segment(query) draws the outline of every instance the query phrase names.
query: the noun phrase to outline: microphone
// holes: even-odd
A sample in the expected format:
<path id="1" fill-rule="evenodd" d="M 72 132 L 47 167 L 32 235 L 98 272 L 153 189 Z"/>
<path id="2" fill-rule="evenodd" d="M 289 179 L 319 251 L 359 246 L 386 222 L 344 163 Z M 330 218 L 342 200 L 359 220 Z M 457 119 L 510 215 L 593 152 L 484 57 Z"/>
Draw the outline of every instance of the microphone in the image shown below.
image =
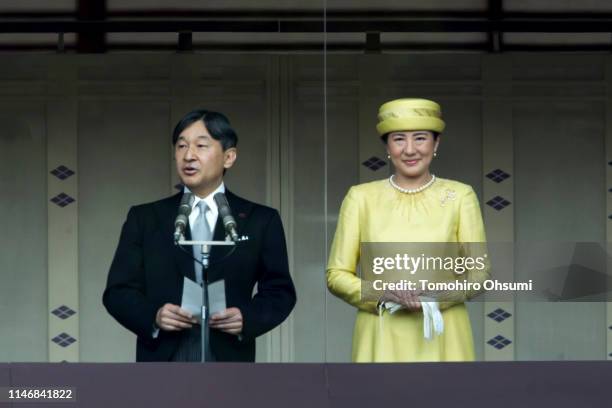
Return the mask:
<path id="1" fill-rule="evenodd" d="M 230 235 L 231 239 L 236 243 L 239 239 L 238 234 L 236 229 L 237 225 L 235 220 L 231 213 L 229 205 L 224 193 L 220 192 L 215 194 L 213 198 L 218 207 L 219 214 L 222 218 L 223 223 L 227 234 Z"/>
<path id="2" fill-rule="evenodd" d="M 175 220 L 174 226 L 175 226 L 174 238 L 175 244 L 184 237 L 184 232 L 186 227 L 188 223 L 188 218 L 191 212 L 193 203 L 195 199 L 194 195 L 190 193 L 186 193 L 182 196 L 178 211 L 178 214 Z"/>

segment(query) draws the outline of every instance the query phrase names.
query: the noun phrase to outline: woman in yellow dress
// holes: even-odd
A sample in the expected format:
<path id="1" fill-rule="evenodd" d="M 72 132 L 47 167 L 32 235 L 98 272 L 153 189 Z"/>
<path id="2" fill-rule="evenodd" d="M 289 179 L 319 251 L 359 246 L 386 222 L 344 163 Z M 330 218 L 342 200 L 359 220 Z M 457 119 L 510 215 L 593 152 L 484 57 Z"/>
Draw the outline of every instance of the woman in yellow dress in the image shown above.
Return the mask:
<path id="1" fill-rule="evenodd" d="M 470 186 L 456 181 L 438 178 L 431 174 L 429 168 L 440 142 L 440 136 L 445 126 L 438 103 L 423 99 L 400 99 L 383 104 L 379 109 L 377 130 L 387 149 L 388 155 L 395 168 L 394 174 L 388 179 L 353 186 L 343 201 L 327 267 L 327 286 L 332 293 L 358 309 L 353 335 L 352 360 L 358 362 L 474 361 L 474 351 L 471 326 L 465 304 L 461 301 L 437 303 L 444 321 L 443 333 L 428 340 L 423 335 L 423 313 L 418 292 L 386 290 L 378 302 L 361 300 L 362 281 L 356 274 L 361 242 L 455 242 L 462 243 L 485 242 L 485 233 L 477 197 Z M 465 279 L 481 282 L 489 277 L 487 269 L 480 272 L 467 271 Z M 401 310 L 391 313 L 381 306 L 381 302 L 393 302 L 402 306 Z"/>

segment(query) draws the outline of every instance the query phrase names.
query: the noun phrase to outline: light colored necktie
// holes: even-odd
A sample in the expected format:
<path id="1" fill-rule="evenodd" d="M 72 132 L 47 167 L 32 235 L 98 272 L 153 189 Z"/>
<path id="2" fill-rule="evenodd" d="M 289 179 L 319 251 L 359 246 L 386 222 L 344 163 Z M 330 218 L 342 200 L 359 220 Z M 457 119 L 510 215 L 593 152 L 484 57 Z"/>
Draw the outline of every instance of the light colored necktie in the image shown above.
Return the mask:
<path id="1" fill-rule="evenodd" d="M 211 229 L 206 218 L 206 214 L 209 209 L 205 201 L 201 200 L 197 205 L 199 212 L 191 229 L 192 240 L 197 241 L 209 241 L 212 237 Z M 200 284 L 203 282 L 203 276 L 202 265 L 195 261 L 195 274 L 196 282 Z M 199 245 L 194 245 L 193 248 L 194 259 L 202 260 L 202 247 Z"/>

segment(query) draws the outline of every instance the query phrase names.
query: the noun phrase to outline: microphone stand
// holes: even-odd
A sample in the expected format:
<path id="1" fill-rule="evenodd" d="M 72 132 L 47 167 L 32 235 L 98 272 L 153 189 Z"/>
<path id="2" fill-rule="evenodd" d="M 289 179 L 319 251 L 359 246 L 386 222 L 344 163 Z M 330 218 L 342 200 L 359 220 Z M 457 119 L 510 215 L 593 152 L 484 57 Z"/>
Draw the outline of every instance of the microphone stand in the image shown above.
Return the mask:
<path id="1" fill-rule="evenodd" d="M 237 243 L 229 239 L 227 235 L 225 241 L 186 241 L 183 237 L 175 243 L 179 245 L 196 246 L 201 246 L 202 278 L 202 297 L 201 324 L 201 362 L 212 361 L 212 355 L 208 346 L 210 336 L 208 322 L 209 324 L 209 308 L 208 285 L 208 279 L 207 274 L 210 261 L 210 252 L 213 246 L 233 246 Z"/>

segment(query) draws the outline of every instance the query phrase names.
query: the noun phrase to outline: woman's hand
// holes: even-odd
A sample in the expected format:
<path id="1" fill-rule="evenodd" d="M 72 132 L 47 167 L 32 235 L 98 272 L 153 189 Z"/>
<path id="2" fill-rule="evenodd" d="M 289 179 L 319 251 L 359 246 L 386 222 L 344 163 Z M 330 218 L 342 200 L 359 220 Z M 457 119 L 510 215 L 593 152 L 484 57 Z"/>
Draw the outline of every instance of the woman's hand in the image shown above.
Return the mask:
<path id="1" fill-rule="evenodd" d="M 400 290 L 386 290 L 381 300 L 386 301 L 390 301 L 402 305 L 406 309 L 410 311 L 417 311 L 421 309 L 421 303 L 418 297 L 420 295 L 420 291 Z"/>

